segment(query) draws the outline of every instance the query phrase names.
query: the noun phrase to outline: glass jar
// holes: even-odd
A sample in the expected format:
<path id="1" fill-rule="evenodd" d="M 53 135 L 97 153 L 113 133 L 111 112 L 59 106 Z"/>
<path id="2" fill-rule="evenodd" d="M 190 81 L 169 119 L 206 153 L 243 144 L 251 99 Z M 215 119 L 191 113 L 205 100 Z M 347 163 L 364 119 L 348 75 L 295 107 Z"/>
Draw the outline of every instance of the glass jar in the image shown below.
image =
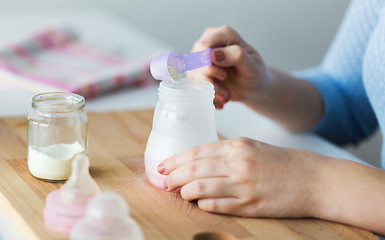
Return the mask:
<path id="1" fill-rule="evenodd" d="M 156 106 L 153 119 L 153 127 L 148 140 L 145 152 L 145 166 L 146 174 L 151 184 L 156 187 L 164 190 L 163 183 L 166 177 L 158 173 L 157 168 L 160 162 L 169 157 L 176 154 L 193 147 L 212 142 L 218 141 L 215 117 L 215 109 L 213 104 L 214 94 L 213 84 L 203 81 L 183 79 L 177 82 L 161 81 L 159 89 L 159 100 Z"/>
<path id="2" fill-rule="evenodd" d="M 85 101 L 84 97 L 73 93 L 57 92 L 51 93 L 44 93 L 36 95 L 32 99 L 32 110 L 28 116 L 28 168 L 31 174 L 38 179 L 52 182 L 63 181 L 67 180 L 71 173 L 71 162 L 75 155 L 81 152 L 87 153 L 88 137 L 88 117 L 85 111 Z"/>

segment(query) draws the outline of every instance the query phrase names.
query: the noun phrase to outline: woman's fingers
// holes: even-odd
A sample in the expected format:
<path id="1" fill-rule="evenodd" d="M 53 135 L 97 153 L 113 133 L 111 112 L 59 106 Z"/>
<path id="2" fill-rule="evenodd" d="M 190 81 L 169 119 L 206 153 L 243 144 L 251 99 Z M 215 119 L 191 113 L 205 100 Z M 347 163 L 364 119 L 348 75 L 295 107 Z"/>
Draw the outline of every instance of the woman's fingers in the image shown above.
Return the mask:
<path id="1" fill-rule="evenodd" d="M 220 100 L 217 98 L 215 98 L 213 103 L 214 103 L 215 108 L 218 109 L 223 109 L 225 102 L 221 100 Z"/>
<path id="2" fill-rule="evenodd" d="M 162 174 L 168 174 L 186 163 L 208 158 L 209 159 L 221 157 L 227 153 L 228 149 L 223 142 L 215 142 L 195 147 L 173 156 L 165 160 L 159 164 L 158 168 L 158 172 Z"/>
<path id="3" fill-rule="evenodd" d="M 227 26 L 221 26 L 223 27 L 209 28 L 206 29 L 199 40 L 193 46 L 192 52 L 194 52 L 209 48 L 213 48 L 210 57 L 213 61 L 213 65 L 193 71 L 194 73 L 188 74 L 188 77 L 196 77 L 200 79 L 208 81 L 214 84 L 216 93 L 215 95 L 214 104 L 217 109 L 222 109 L 229 100 L 244 102 L 254 96 L 256 91 L 261 83 L 265 82 L 269 76 L 263 61 L 257 52 L 243 40 L 235 30 Z"/>
<path id="4" fill-rule="evenodd" d="M 223 104 L 228 102 L 230 98 L 230 95 L 228 91 L 225 86 L 224 86 L 222 82 L 215 81 L 213 85 L 214 85 L 215 93 L 215 97 L 217 100 L 222 102 Z"/>
<path id="5" fill-rule="evenodd" d="M 223 26 L 219 27 L 211 28 L 206 28 L 199 40 L 194 44 L 193 51 L 197 51 L 213 47 L 224 46 L 226 46 L 236 44 L 241 44 L 244 42 L 239 35 L 235 30 L 228 26 Z"/>
<path id="6" fill-rule="evenodd" d="M 215 66 L 216 65 L 211 65 L 204 68 L 202 68 L 204 75 L 218 80 L 223 81 L 227 78 L 227 74 L 226 70 L 221 67 Z"/>
<path id="7" fill-rule="evenodd" d="M 184 164 L 173 171 L 169 175 L 166 179 L 165 184 L 165 188 L 167 185 L 167 190 L 172 191 L 189 183 L 197 179 L 204 178 L 222 177 L 226 177 L 229 170 L 228 171 L 227 161 L 220 158 L 207 158 L 196 161 L 192 161 Z"/>
<path id="8" fill-rule="evenodd" d="M 190 201 L 198 199 L 212 198 L 216 198 L 235 197 L 236 192 L 233 187 L 231 180 L 227 177 L 214 177 L 210 178 L 200 178 L 193 181 L 185 185 L 181 189 L 181 196 L 186 200 Z"/>
<path id="9" fill-rule="evenodd" d="M 205 211 L 217 213 L 236 215 L 239 215 L 240 209 L 242 208 L 243 204 L 243 200 L 238 198 L 232 197 L 226 197 L 222 198 L 208 198 L 200 199 L 198 200 L 198 204 L 199 208 Z"/>
<path id="10" fill-rule="evenodd" d="M 233 45 L 225 47 L 214 49 L 211 53 L 211 58 L 216 66 L 223 67 L 235 67 L 240 71 L 250 71 L 250 69 L 255 69 L 256 67 L 255 62 L 246 51 L 245 49 L 238 45 Z"/>

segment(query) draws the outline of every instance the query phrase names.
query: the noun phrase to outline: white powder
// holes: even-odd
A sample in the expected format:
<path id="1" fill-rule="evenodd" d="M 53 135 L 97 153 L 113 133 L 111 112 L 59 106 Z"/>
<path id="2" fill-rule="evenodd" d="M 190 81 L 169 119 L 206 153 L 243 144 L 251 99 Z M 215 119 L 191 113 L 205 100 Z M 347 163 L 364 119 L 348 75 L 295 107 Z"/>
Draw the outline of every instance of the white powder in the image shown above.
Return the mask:
<path id="1" fill-rule="evenodd" d="M 172 80 L 176 81 L 180 80 L 180 79 L 182 75 L 178 72 L 177 68 L 169 66 L 168 67 L 168 72 Z"/>
<path id="2" fill-rule="evenodd" d="M 57 144 L 51 145 L 47 147 L 41 147 L 39 148 L 32 146 L 29 147 L 28 156 L 28 168 L 32 175 L 38 178 L 52 180 L 64 180 L 68 179 L 71 173 L 71 165 L 73 157 L 84 150 L 83 146 L 78 142 L 71 144 Z"/>

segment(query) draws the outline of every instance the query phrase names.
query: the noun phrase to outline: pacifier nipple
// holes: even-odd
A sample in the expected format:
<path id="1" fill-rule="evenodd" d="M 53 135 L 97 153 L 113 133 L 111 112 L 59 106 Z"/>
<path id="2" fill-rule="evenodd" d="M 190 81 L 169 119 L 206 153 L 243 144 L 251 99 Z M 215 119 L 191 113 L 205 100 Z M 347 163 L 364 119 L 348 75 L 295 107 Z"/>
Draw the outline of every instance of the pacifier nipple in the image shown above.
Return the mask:
<path id="1" fill-rule="evenodd" d="M 75 156 L 72 163 L 72 168 L 71 175 L 67 182 L 59 189 L 48 194 L 46 198 L 46 205 L 44 209 L 44 220 L 47 227 L 57 232 L 68 233 L 70 232 L 73 226 L 78 220 L 84 216 L 88 202 L 94 196 L 100 193 L 100 190 L 97 184 L 92 178 L 89 173 L 89 159 L 86 153 L 80 153 Z"/>
<path id="2" fill-rule="evenodd" d="M 125 239 L 140 240 L 144 240 L 143 234 L 138 224 L 130 217 L 127 205 L 125 201 L 120 195 L 110 192 L 105 192 L 96 196 L 89 202 L 85 216 L 75 225 L 71 233 L 70 238 L 72 240 L 100 240 L 104 239 L 115 240 Z"/>
<path id="3" fill-rule="evenodd" d="M 89 172 L 89 157 L 85 154 L 78 154 L 73 160 L 72 165 L 72 169 L 71 174 L 69 178 L 65 184 L 61 187 L 60 192 L 60 197 L 63 202 L 79 205 L 87 204 L 90 199 L 96 194 L 100 193 L 100 189 L 97 184 L 91 176 Z"/>

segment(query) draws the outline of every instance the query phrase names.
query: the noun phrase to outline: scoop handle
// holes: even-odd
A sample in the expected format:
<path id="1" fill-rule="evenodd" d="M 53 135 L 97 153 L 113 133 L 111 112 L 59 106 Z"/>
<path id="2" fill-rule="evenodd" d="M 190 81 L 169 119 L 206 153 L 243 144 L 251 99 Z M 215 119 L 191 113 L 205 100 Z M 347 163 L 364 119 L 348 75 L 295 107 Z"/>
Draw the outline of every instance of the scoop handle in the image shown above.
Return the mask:
<path id="1" fill-rule="evenodd" d="M 185 55 L 181 57 L 183 61 L 184 65 L 184 67 L 183 72 L 188 70 L 192 70 L 198 68 L 210 65 L 212 65 L 212 61 L 210 57 L 210 56 L 212 49 L 210 48 L 205 50 L 188 54 Z"/>

